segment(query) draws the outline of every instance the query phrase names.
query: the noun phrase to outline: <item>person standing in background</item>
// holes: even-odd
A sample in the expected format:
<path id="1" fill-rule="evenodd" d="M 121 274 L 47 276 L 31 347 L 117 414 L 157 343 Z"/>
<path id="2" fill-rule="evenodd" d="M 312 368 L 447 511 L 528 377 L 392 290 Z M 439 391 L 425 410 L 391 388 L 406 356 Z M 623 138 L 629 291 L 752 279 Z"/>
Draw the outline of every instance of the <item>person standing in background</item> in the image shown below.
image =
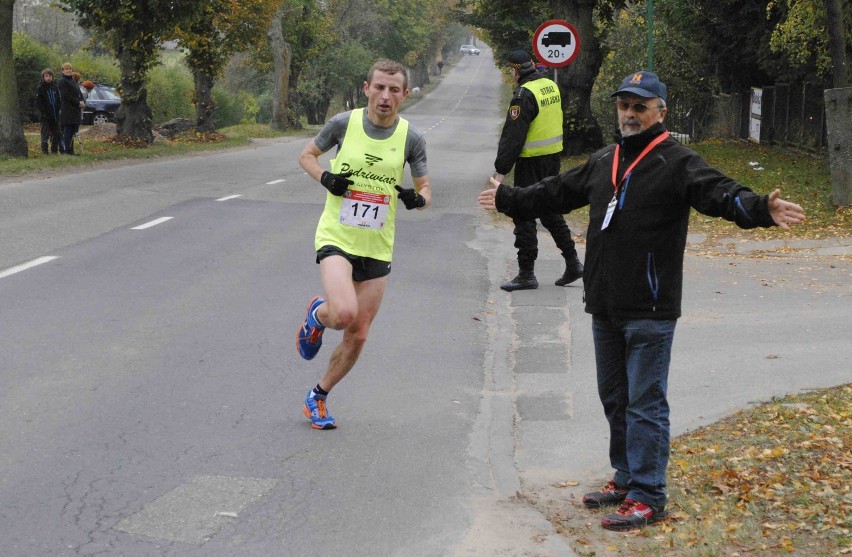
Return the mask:
<path id="1" fill-rule="evenodd" d="M 806 220 L 801 206 L 781 199 L 779 189 L 761 196 L 712 167 L 694 151 L 676 141 L 665 128 L 667 87 L 653 72 L 637 71 L 624 78 L 620 87 L 613 95 L 619 126 L 618 142 L 593 153 L 585 164 L 525 188 L 512 188 L 491 179 L 491 188 L 480 193 L 478 204 L 516 218 L 533 218 L 552 210 L 567 211 L 589 206 L 584 287 L 585 312 L 591 314 L 598 392 L 609 427 L 609 459 L 615 475 L 598 491 L 585 494 L 582 504 L 593 509 L 617 504 L 617 511 L 604 516 L 600 525 L 607 530 L 623 531 L 638 529 L 668 517 L 666 476 L 670 450 L 670 412 L 667 389 L 675 326 L 681 314 L 684 256 L 691 208 L 704 215 L 724 218 L 744 229 L 777 226 L 787 229 Z"/>
<path id="2" fill-rule="evenodd" d="M 41 73 L 41 80 L 37 89 L 36 100 L 40 114 L 41 130 L 41 150 L 43 154 L 58 154 L 61 141 L 60 118 L 61 103 L 59 89 L 53 80 L 54 76 L 52 69 L 46 68 Z"/>
<path id="3" fill-rule="evenodd" d="M 69 155 L 74 155 L 74 139 L 79 130 L 82 117 L 82 110 L 85 104 L 78 81 L 73 77 L 73 66 L 67 62 L 62 64 L 62 77 L 57 84 L 61 98 L 60 122 L 62 129 L 62 142 L 60 146 L 60 152 Z"/>
<path id="4" fill-rule="evenodd" d="M 521 49 L 509 54 L 508 61 L 518 85 L 513 94 L 502 131 L 495 163 L 495 181 L 502 183 L 505 176 L 514 167 L 514 186 L 523 188 L 559 173 L 563 130 L 563 116 L 558 85 L 538 72 L 530 55 Z M 519 272 L 516 277 L 501 285 L 501 289 L 508 291 L 539 288 L 534 272 L 534 266 L 538 255 L 537 226 L 535 219 L 513 218 Z M 541 214 L 539 220 L 552 236 L 565 261 L 565 272 L 554 283 L 558 286 L 567 286 L 583 276 L 583 266 L 578 258 L 574 242 L 563 215 L 559 213 Z"/>

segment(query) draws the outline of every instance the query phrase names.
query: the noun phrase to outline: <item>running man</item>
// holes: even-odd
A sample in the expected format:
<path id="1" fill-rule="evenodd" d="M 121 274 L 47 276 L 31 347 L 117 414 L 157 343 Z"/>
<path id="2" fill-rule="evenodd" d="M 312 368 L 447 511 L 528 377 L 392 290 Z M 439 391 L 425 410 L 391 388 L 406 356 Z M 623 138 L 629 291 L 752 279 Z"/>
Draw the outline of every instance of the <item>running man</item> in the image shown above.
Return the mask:
<path id="1" fill-rule="evenodd" d="M 326 370 L 315 387 L 307 393 L 303 410 L 314 429 L 333 429 L 337 424 L 325 405 L 328 394 L 354 366 L 366 342 L 370 327 L 379 310 L 391 268 L 396 212 L 400 200 L 408 210 L 426 208 L 432 203 L 424 136 L 398 115 L 400 106 L 409 94 L 407 72 L 404 66 L 391 60 L 378 60 L 370 69 L 362 89 L 368 100 L 366 109 L 356 109 L 333 116 L 302 151 L 299 161 L 303 169 L 328 190 L 325 207 L 316 230 L 315 245 L 325 297 L 316 296 L 308 304 L 306 317 L 298 332 L 297 347 L 300 355 L 307 360 L 314 359 L 321 346 L 325 328 L 343 331 L 343 338 L 332 354 Z M 337 151 L 329 172 L 323 169 L 317 158 L 336 145 Z M 405 162 L 409 165 L 414 188 L 401 188 Z"/>

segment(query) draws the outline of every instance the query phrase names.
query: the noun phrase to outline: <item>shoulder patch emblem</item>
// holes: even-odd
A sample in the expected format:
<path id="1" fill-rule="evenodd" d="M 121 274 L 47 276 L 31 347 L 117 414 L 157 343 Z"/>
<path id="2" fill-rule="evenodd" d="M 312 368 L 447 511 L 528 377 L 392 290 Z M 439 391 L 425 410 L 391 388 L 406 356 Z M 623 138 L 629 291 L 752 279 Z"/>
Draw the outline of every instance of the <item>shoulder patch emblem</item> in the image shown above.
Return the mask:
<path id="1" fill-rule="evenodd" d="M 516 120 L 519 117 L 521 110 L 519 105 L 511 105 L 509 109 L 509 114 L 512 120 Z"/>

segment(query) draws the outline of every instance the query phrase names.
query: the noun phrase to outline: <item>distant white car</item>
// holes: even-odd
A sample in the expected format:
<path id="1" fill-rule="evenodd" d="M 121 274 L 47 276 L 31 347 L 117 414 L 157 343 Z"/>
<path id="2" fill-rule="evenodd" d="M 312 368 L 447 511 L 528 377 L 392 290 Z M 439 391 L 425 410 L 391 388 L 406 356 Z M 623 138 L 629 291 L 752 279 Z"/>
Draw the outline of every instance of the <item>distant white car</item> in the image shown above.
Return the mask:
<path id="1" fill-rule="evenodd" d="M 460 53 L 463 54 L 476 55 L 480 55 L 480 49 L 472 45 L 462 45 L 460 49 Z"/>

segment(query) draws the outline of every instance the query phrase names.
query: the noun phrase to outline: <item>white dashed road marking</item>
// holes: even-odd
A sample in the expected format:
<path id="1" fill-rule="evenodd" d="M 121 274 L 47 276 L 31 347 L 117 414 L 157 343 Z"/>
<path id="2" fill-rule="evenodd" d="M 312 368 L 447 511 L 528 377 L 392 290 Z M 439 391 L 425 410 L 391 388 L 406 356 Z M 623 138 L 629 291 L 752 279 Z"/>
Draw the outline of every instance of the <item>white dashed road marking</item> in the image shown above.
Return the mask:
<path id="1" fill-rule="evenodd" d="M 10 268 L 4 271 L 0 272 L 0 279 L 4 278 L 42 264 L 49 262 L 58 258 L 58 256 L 43 256 L 26 263 Z"/>
<path id="2" fill-rule="evenodd" d="M 162 217 L 136 227 L 130 228 L 133 230 L 141 230 L 149 228 L 157 225 L 172 219 L 175 217 Z"/>

